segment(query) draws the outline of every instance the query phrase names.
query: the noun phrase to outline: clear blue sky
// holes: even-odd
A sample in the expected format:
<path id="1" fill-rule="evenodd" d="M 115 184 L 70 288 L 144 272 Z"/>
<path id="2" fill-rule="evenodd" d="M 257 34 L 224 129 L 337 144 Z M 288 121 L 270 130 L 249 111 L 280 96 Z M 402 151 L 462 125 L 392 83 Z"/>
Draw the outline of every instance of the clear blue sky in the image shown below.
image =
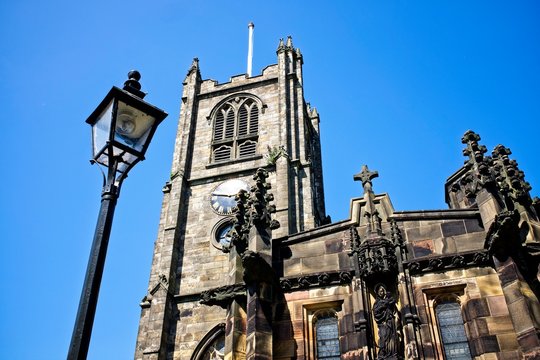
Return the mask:
<path id="1" fill-rule="evenodd" d="M 313 1 L 307 2 L 285 1 L 261 2 L 249 1 L 46 1 L 24 0 L 0 2 L 0 93 L 5 142 L 0 155 L 2 170 L 0 229 L 3 237 L 0 274 L 4 300 L 0 310 L 0 359 L 63 359 L 67 352 L 99 207 L 101 178 L 98 168 L 90 165 L 90 127 L 84 122 L 113 84 L 121 86 L 130 68 L 141 70 L 143 90 L 149 93 L 146 100 L 170 113 L 158 131 L 144 161 L 135 168 L 125 182 L 117 209 L 88 359 L 129 359 L 133 356 L 140 309 L 138 304 L 146 292 L 162 197 L 161 188 L 169 176 L 180 103 L 181 84 L 193 57 L 199 57 L 203 77 L 225 82 L 232 75 L 246 72 L 247 22 L 255 22 L 254 75 L 276 60 L 275 50 L 280 37 L 291 36 L 304 55 L 305 99 L 318 108 L 321 118 L 323 161 L 327 208 L 334 221 L 348 218 L 349 198 L 361 195 L 361 186 L 351 178 L 365 163 L 381 175 L 374 183 L 375 192 L 389 192 L 396 210 L 445 209 L 443 187 L 445 179 L 463 164 L 461 136 L 468 128 L 477 131 L 490 150 L 499 143 L 509 146 L 533 188 L 533 195 L 539 195 L 538 142 L 540 110 L 540 5 L 535 1 L 414 1 Z"/>

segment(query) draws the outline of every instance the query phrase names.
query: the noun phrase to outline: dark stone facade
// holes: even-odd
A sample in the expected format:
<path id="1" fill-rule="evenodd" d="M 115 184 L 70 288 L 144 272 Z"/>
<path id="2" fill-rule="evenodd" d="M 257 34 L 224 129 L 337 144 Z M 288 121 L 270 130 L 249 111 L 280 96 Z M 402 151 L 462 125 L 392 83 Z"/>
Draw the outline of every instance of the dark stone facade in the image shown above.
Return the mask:
<path id="1" fill-rule="evenodd" d="M 148 291 L 143 302 L 135 359 L 316 359 L 320 350 L 323 319 L 334 327 L 329 331 L 342 359 L 444 359 L 451 350 L 437 312 L 441 304 L 459 304 L 455 320 L 466 336 L 457 348 L 465 358 L 490 359 L 537 358 L 540 354 L 540 287 L 538 271 L 540 247 L 539 201 L 528 194 L 530 189 L 507 147 L 497 146 L 490 157 L 479 136 L 470 130 L 463 137 L 465 165 L 450 177 L 445 186 L 448 209 L 428 211 L 395 211 L 387 194 L 375 194 L 372 186 L 378 174 L 365 166 L 354 178 L 362 183 L 363 196 L 351 200 L 350 218 L 333 224 L 325 213 L 317 110 L 304 101 L 302 82 L 302 56 L 289 39 L 280 42 L 277 51 L 278 64 L 268 66 L 259 77 L 236 76 L 223 85 L 211 80 L 202 80 L 196 58 L 186 77 L 171 179 L 164 188 L 164 200 Z M 255 132 L 248 137 L 231 130 L 230 139 L 217 138 L 219 111 L 236 124 L 248 119 Z M 226 189 L 234 178 L 248 185 L 238 193 L 220 193 L 214 189 Z M 218 208 L 217 198 L 236 199 L 233 212 Z M 230 150 L 230 159 L 215 161 L 214 151 Z M 243 157 L 242 145 L 256 143 L 255 152 Z M 241 113 L 245 98 L 257 113 Z"/>

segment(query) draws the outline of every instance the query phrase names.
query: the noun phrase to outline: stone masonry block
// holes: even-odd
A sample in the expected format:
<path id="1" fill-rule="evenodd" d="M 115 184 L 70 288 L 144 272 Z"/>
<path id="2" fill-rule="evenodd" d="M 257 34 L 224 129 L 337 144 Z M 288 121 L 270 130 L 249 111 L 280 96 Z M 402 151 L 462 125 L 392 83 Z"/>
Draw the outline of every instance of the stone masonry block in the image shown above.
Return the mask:
<path id="1" fill-rule="evenodd" d="M 516 350 L 520 347 L 519 346 L 515 333 L 510 333 L 512 334 L 503 334 L 497 335 L 497 337 L 501 351 L 509 351 Z"/>
<path id="2" fill-rule="evenodd" d="M 445 222 L 441 224 L 441 228 L 443 236 L 443 237 L 447 237 L 459 235 L 466 233 L 465 225 L 463 221 L 459 220 L 460 221 L 455 221 Z"/>
<path id="3" fill-rule="evenodd" d="M 490 315 L 489 309 L 487 303 L 485 299 L 480 298 L 478 299 L 472 299 L 467 302 L 464 307 L 468 319 L 471 320 L 476 319 L 481 317 L 485 317 Z"/>
<path id="4" fill-rule="evenodd" d="M 492 275 L 480 276 L 476 278 L 477 285 L 479 289 L 481 294 L 483 297 L 487 296 L 502 295 L 502 288 L 501 288 L 498 276 L 495 274 L 490 274 Z"/>
<path id="5" fill-rule="evenodd" d="M 508 315 L 509 314 L 508 309 L 506 302 L 506 301 L 503 295 L 498 295 L 500 296 L 491 296 L 487 297 L 488 304 L 490 311 L 491 315 L 494 316 Z"/>
<path id="6" fill-rule="evenodd" d="M 334 271 L 339 269 L 338 255 L 332 254 L 330 255 L 326 255 L 306 258 L 302 259 L 302 272 L 305 274 L 318 272 L 329 271 Z"/>
<path id="7" fill-rule="evenodd" d="M 480 219 L 465 219 L 464 222 L 467 233 L 481 232 L 485 231 Z"/>
<path id="8" fill-rule="evenodd" d="M 509 312 L 513 315 L 514 328 L 519 337 L 523 333 L 527 332 L 529 330 L 534 329 L 534 325 L 531 318 L 531 314 L 525 302 L 524 298 L 517 299 L 518 300 L 508 304 L 508 308 Z"/>
<path id="9" fill-rule="evenodd" d="M 432 224 L 416 228 L 406 229 L 405 231 L 408 242 L 430 239 L 434 239 L 443 237 L 442 235 L 441 228 L 439 224 Z"/>
<path id="10" fill-rule="evenodd" d="M 500 334 L 513 332 L 513 325 L 509 316 L 500 316 L 496 317 L 486 317 L 486 321 L 489 333 L 489 334 L 496 335 Z"/>
<path id="11" fill-rule="evenodd" d="M 434 250 L 434 245 L 432 240 L 420 240 L 422 241 L 418 241 L 414 242 L 413 246 L 414 256 L 416 257 L 420 257 L 427 256 L 433 254 Z"/>

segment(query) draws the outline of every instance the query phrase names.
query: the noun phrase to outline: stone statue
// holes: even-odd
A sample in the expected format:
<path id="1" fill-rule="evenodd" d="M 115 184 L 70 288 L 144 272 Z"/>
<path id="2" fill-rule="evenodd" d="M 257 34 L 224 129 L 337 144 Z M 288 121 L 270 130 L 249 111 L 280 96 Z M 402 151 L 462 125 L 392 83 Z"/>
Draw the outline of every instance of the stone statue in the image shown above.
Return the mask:
<path id="1" fill-rule="evenodd" d="M 376 300 L 373 309 L 373 315 L 378 327 L 378 336 L 379 338 L 377 356 L 377 360 L 398 359 L 402 357 L 397 353 L 400 346 L 399 335 L 396 322 L 397 308 L 395 299 L 389 294 L 384 284 L 379 284 L 375 286 Z"/>

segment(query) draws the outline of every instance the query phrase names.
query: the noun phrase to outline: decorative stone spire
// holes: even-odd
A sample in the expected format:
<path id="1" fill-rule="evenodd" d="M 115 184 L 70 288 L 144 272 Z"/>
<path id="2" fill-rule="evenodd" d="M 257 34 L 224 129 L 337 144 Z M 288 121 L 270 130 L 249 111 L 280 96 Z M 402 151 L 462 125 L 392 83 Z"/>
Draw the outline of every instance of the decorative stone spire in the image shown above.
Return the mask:
<path id="1" fill-rule="evenodd" d="M 242 189 L 235 197 L 237 204 L 233 213 L 233 227 L 231 231 L 231 245 L 236 247 L 237 254 L 243 255 L 248 246 L 250 231 L 253 226 L 263 230 L 268 229 L 273 230 L 278 229 L 280 225 L 278 221 L 271 218 L 271 214 L 276 212 L 275 205 L 269 203 L 274 200 L 273 194 L 267 192 L 272 186 L 265 181 L 268 177 L 268 173 L 265 169 L 259 168 L 253 178 L 255 181 L 255 185 L 251 187 L 250 193 Z"/>
<path id="2" fill-rule="evenodd" d="M 485 187 L 492 184 L 494 179 L 490 172 L 490 164 L 491 158 L 483 156 L 487 152 L 487 148 L 483 145 L 479 145 L 478 141 L 481 140 L 480 136 L 471 130 L 468 130 L 462 138 L 462 143 L 467 145 L 466 146 L 462 153 L 470 158 L 465 161 L 465 166 L 469 169 L 475 172 L 480 186 Z"/>
<path id="3" fill-rule="evenodd" d="M 476 197 L 481 190 L 484 189 L 492 193 L 499 202 L 501 198 L 496 195 L 496 190 L 494 186 L 494 177 L 492 171 L 492 158 L 484 155 L 487 151 L 486 147 L 478 143 L 481 137 L 470 129 L 463 136 L 461 140 L 467 147 L 463 151 L 463 155 L 469 158 L 464 163 L 464 167 L 467 171 L 459 180 L 452 185 L 451 192 L 462 192 L 469 201 L 470 205 L 476 203 Z"/>
<path id="4" fill-rule="evenodd" d="M 273 194 L 269 193 L 267 190 L 271 189 L 271 185 L 267 183 L 268 173 L 265 169 L 259 168 L 253 178 L 256 182 L 255 185 L 251 189 L 252 196 L 251 197 L 251 216 L 253 224 L 257 226 L 270 228 L 272 230 L 279 228 L 280 225 L 278 221 L 271 219 L 271 214 L 276 212 L 276 206 L 269 203 L 274 200 Z"/>
<path id="5" fill-rule="evenodd" d="M 285 50 L 285 46 L 283 40 L 283 38 L 280 38 L 278 46 L 276 52 L 279 53 Z"/>
<path id="6" fill-rule="evenodd" d="M 367 220 L 367 226 L 366 237 L 380 236 L 384 235 L 382 233 L 381 220 L 375 205 L 374 200 L 375 196 L 372 190 L 372 179 L 378 177 L 378 171 L 369 171 L 367 165 L 363 165 L 360 173 L 354 175 L 353 179 L 356 181 L 361 181 L 364 189 L 364 198 L 366 202 L 365 216 Z"/>
<path id="7" fill-rule="evenodd" d="M 198 78 L 199 76 L 200 78 L 199 60 L 196 56 L 194 59 L 193 57 L 192 63 L 186 75 L 186 78 L 190 76 L 192 73 L 196 72 Z"/>
<path id="8" fill-rule="evenodd" d="M 364 198 L 365 204 L 364 215 L 366 219 L 366 236 L 362 239 L 360 247 L 357 250 L 353 248 L 351 249 L 358 254 L 358 266 L 361 277 L 372 280 L 376 280 L 383 276 L 395 274 L 397 270 L 397 260 L 394 248 L 394 243 L 386 238 L 382 231 L 382 220 L 375 205 L 375 196 L 372 189 L 372 180 L 378 176 L 378 172 L 369 170 L 367 165 L 363 165 L 361 172 L 353 176 L 355 181 L 361 181 L 364 189 Z M 352 232 L 351 240 L 358 241 Z"/>
<path id="9" fill-rule="evenodd" d="M 510 160 L 509 155 L 513 153 L 509 149 L 502 145 L 497 145 L 492 153 L 493 157 L 493 163 L 496 175 L 495 179 L 497 186 L 505 201 L 506 207 L 510 210 L 512 210 L 516 202 L 527 208 L 531 206 L 532 200 L 529 192 L 531 188 L 530 184 L 524 180 L 524 173 L 518 167 L 518 163 L 514 160 Z"/>
<path id="10" fill-rule="evenodd" d="M 290 50 L 293 50 L 294 48 L 292 42 L 292 37 L 289 35 L 287 38 L 286 45 L 284 46 Z"/>

